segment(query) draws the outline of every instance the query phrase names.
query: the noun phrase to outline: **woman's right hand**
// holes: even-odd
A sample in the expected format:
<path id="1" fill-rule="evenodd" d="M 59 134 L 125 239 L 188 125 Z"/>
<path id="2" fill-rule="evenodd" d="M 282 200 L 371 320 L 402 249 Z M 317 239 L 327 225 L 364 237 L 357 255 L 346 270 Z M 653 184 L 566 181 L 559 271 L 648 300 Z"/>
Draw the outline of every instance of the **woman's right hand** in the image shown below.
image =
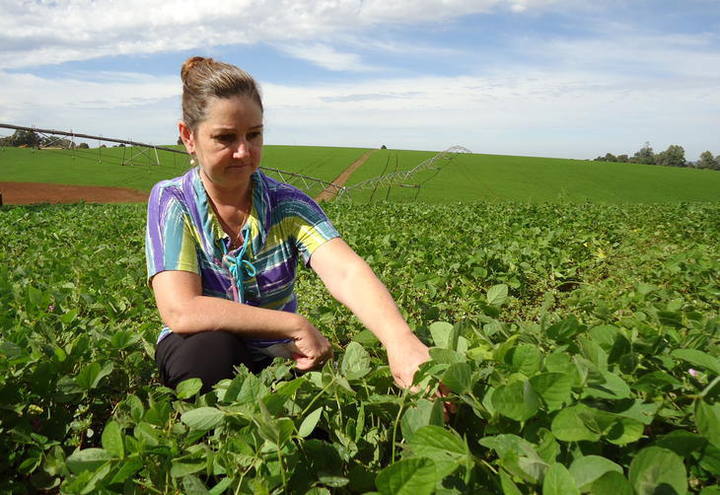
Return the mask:
<path id="1" fill-rule="evenodd" d="M 299 317 L 299 328 L 292 336 L 297 352 L 293 354 L 297 369 L 301 371 L 306 371 L 321 367 L 327 360 L 332 358 L 332 346 L 325 336 L 305 318 L 298 315 Z"/>

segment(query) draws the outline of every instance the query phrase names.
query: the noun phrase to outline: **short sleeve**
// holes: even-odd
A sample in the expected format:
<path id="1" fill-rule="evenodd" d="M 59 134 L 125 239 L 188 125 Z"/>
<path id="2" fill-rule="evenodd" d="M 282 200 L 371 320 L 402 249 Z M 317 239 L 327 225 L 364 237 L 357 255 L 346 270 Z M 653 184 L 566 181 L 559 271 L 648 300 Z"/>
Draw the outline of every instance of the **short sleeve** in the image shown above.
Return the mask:
<path id="1" fill-rule="evenodd" d="M 185 209 L 179 199 L 160 183 L 152 189 L 148 203 L 148 208 L 145 245 L 147 269 L 147 280 L 149 285 L 153 276 L 160 272 L 168 270 L 176 270 L 187 271 L 200 274 L 199 264 L 196 251 L 196 242 Z"/>
<path id="2" fill-rule="evenodd" d="M 294 239 L 298 253 L 302 256 L 304 263 L 308 265 L 313 252 L 324 243 L 340 235 L 325 213 L 317 203 L 304 193 L 298 193 L 289 204 L 288 212 L 291 217 L 291 224 L 293 231 L 289 235 Z"/>

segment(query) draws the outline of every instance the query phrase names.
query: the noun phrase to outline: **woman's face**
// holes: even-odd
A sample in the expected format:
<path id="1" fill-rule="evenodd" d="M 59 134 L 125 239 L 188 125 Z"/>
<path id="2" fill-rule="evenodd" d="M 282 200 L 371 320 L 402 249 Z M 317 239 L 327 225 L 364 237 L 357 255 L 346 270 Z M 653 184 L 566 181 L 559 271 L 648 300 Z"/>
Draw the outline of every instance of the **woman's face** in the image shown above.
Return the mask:
<path id="1" fill-rule="evenodd" d="M 263 141 L 263 113 L 258 104 L 248 97 L 242 96 L 236 96 L 229 98 L 211 98 L 206 109 L 206 119 L 199 124 L 194 131 L 190 131 L 182 121 L 179 126 L 180 133 L 188 151 L 195 156 L 205 177 L 219 187 L 230 188 L 247 184 L 251 174 L 257 170 L 261 161 Z"/>

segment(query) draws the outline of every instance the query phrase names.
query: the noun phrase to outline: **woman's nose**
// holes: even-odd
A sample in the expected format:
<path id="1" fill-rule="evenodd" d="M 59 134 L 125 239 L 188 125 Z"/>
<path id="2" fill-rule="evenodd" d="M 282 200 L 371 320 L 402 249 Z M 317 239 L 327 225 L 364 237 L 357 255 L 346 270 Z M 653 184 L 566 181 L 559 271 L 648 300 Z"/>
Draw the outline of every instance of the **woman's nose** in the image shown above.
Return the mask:
<path id="1" fill-rule="evenodd" d="M 241 158 L 249 156 L 250 152 L 249 148 L 250 148 L 248 141 L 244 139 L 240 139 L 238 143 L 236 144 L 236 148 L 234 154 L 236 157 Z"/>

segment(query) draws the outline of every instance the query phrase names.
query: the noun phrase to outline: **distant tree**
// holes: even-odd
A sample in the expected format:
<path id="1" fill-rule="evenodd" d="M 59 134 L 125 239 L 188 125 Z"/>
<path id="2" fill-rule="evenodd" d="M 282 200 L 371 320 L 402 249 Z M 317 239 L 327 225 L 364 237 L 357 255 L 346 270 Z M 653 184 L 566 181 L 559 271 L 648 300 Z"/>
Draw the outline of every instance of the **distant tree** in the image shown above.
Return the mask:
<path id="1" fill-rule="evenodd" d="M 710 151 L 705 151 L 700 154 L 699 160 L 696 164 L 697 168 L 706 169 L 713 169 L 717 166 L 716 159 Z"/>
<path id="2" fill-rule="evenodd" d="M 715 157 L 715 164 L 716 162 L 715 170 L 720 170 L 720 154 Z"/>
<path id="3" fill-rule="evenodd" d="M 176 144 L 178 145 L 182 145 L 183 143 L 182 138 L 180 137 L 178 137 L 177 142 Z"/>
<path id="4" fill-rule="evenodd" d="M 627 154 L 622 154 L 617 156 L 617 161 L 620 162 L 625 163 L 629 162 L 629 158 Z"/>
<path id="5" fill-rule="evenodd" d="M 655 160 L 656 164 L 666 166 L 683 167 L 688 166 L 685 157 L 685 152 L 683 147 L 678 145 L 670 145 L 666 150 L 656 155 Z"/>
<path id="6" fill-rule="evenodd" d="M 382 149 L 384 150 L 387 149 L 386 145 L 382 145 L 381 148 Z"/>
<path id="7" fill-rule="evenodd" d="M 618 161 L 616 156 L 611 153 L 606 153 L 605 158 L 604 156 L 604 161 L 611 162 L 616 162 Z"/>
<path id="8" fill-rule="evenodd" d="M 83 142 L 82 142 L 76 147 L 79 149 L 89 149 L 89 145 L 87 143 Z"/>
<path id="9" fill-rule="evenodd" d="M 650 164 L 655 164 L 655 155 L 651 146 L 649 142 L 646 142 L 644 146 L 637 152 L 634 155 L 631 161 L 635 163 Z"/>
<path id="10" fill-rule="evenodd" d="M 106 148 L 108 147 L 104 144 L 102 144 L 101 143 L 100 148 Z"/>
<path id="11" fill-rule="evenodd" d="M 3 145 L 8 146 L 13 146 L 18 147 L 22 146 L 27 147 L 37 147 L 41 144 L 42 138 L 34 131 L 16 129 L 13 135 L 3 139 Z"/>

